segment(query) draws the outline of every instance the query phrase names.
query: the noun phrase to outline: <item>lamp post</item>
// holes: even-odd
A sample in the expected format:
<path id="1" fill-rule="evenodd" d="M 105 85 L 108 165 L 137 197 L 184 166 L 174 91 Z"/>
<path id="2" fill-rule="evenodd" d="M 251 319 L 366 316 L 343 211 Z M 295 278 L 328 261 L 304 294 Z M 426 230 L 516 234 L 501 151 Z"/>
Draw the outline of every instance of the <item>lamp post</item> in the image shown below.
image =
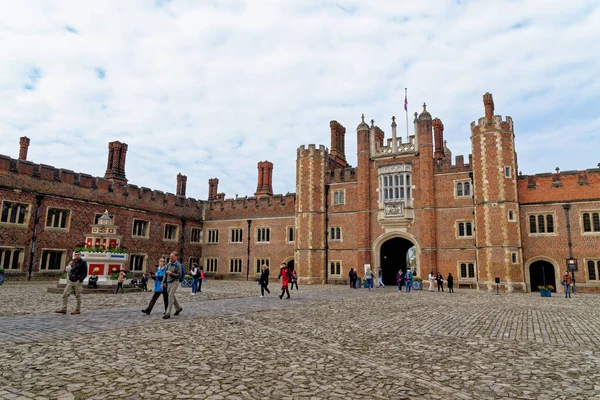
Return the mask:
<path id="1" fill-rule="evenodd" d="M 568 238 L 569 257 L 566 261 L 567 267 L 567 272 L 571 272 L 572 276 L 572 293 L 575 294 L 575 278 L 574 274 L 578 269 L 577 263 L 577 259 L 573 258 L 572 249 L 572 245 L 570 225 L 569 214 L 570 206 L 569 202 L 563 205 L 566 216 L 566 223 Z"/>
<path id="2" fill-rule="evenodd" d="M 251 226 L 252 220 L 248 219 L 247 221 L 248 227 L 248 231 L 247 250 L 247 281 L 249 280 L 249 276 L 250 258 L 250 246 L 251 230 Z"/>

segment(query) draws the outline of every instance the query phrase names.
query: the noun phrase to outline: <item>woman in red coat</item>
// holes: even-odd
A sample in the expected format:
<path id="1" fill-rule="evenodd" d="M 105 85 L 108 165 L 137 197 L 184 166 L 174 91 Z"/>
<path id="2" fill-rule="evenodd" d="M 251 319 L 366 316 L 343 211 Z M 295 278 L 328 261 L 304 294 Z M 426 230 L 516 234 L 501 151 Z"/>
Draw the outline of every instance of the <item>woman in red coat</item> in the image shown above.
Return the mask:
<path id="1" fill-rule="evenodd" d="M 288 287 L 290 280 L 290 272 L 285 262 L 284 261 L 281 265 L 280 269 L 280 273 L 278 277 L 282 279 L 282 288 L 281 295 L 278 297 L 282 300 L 284 293 L 288 293 L 287 294 L 286 300 L 290 298 L 290 294 L 288 288 Z"/>

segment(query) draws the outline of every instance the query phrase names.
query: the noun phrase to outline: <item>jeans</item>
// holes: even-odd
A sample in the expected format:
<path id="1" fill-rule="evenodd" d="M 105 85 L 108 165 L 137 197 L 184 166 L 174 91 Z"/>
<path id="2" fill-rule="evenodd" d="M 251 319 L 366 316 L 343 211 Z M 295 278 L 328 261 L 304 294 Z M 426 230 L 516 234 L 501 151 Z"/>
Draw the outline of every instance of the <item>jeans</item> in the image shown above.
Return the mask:
<path id="1" fill-rule="evenodd" d="M 382 286 L 380 287 L 385 287 L 385 285 L 383 283 L 382 277 L 380 277 L 378 278 L 378 282 L 377 286 L 379 287 Z"/>
<path id="2" fill-rule="evenodd" d="M 565 284 L 565 298 L 571 298 L 571 293 L 570 286 L 572 285 L 568 284 Z"/>
<path id="3" fill-rule="evenodd" d="M 199 279 L 194 279 L 196 278 L 192 279 L 192 293 L 196 293 L 198 291 L 198 287 Z"/>
<path id="4" fill-rule="evenodd" d="M 406 284 L 406 292 L 410 292 L 412 287 L 412 283 L 411 281 L 407 281 Z"/>

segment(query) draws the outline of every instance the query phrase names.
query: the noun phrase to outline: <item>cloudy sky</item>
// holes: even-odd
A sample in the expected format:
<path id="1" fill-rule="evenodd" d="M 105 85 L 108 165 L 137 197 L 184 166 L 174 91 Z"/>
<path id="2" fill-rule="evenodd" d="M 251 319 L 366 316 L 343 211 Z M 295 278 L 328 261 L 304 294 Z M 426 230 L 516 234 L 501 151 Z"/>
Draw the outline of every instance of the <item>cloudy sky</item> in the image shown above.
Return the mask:
<path id="1" fill-rule="evenodd" d="M 408 88 L 409 113 L 420 112 L 425 101 L 431 114 L 445 122 L 445 138 L 454 156 L 470 154 L 470 123 L 483 115 L 482 94 L 493 92 L 497 113 L 514 117 L 519 169 L 525 174 L 598 167 L 600 143 L 600 7 L 597 1 L 513 0 L 468 1 L 456 0 L 422 1 L 297 0 L 115 1 L 24 1 L 5 3 L 0 14 L 0 153 L 17 158 L 20 136 L 31 138 L 28 160 L 100 176 L 105 173 L 109 141 L 119 140 L 128 144 L 126 173 L 129 183 L 175 193 L 177 172 L 188 176 L 187 196 L 206 200 L 209 178 L 219 177 L 219 190 L 229 197 L 253 195 L 257 182 L 257 163 L 265 159 L 274 163 L 273 188 L 275 193 L 295 192 L 295 152 L 300 145 L 312 143 L 330 146 L 329 121 L 335 119 L 346 127 L 346 152 L 349 163 L 356 165 L 356 128 L 363 113 L 391 136 L 391 115 L 399 118 L 399 132 L 405 132 L 404 87 Z"/>

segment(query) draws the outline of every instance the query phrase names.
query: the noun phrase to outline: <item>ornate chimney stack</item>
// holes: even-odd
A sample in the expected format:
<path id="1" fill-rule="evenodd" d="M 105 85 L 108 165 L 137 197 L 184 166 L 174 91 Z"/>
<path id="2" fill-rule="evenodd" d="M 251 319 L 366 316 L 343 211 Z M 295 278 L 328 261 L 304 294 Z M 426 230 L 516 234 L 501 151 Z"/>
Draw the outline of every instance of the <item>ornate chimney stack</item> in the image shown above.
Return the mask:
<path id="1" fill-rule="evenodd" d="M 432 122 L 434 133 L 434 144 L 435 142 L 434 158 L 439 160 L 444 157 L 444 149 L 443 145 L 444 143 L 443 136 L 444 126 L 442 122 L 439 118 L 435 118 Z"/>
<path id="2" fill-rule="evenodd" d="M 109 152 L 108 156 L 107 169 L 104 177 L 110 181 L 108 182 L 118 182 L 124 184 L 128 183 L 125 174 L 125 167 L 126 153 L 128 148 L 127 144 L 116 141 L 108 143 Z"/>
<path id="3" fill-rule="evenodd" d="M 257 189 L 254 196 L 273 196 L 272 183 L 272 176 L 273 164 L 268 161 L 263 161 L 258 163 L 258 182 Z"/>
<path id="4" fill-rule="evenodd" d="M 485 116 L 488 123 L 491 123 L 493 119 L 494 111 L 494 103 L 492 94 L 488 92 L 487 92 L 483 95 L 483 99 L 485 110 Z"/>
<path id="5" fill-rule="evenodd" d="M 180 172 L 177 176 L 177 182 L 176 195 L 181 196 L 186 196 L 186 192 L 187 176 L 183 175 Z"/>
<path id="6" fill-rule="evenodd" d="M 209 201 L 216 200 L 217 200 L 218 185 L 219 181 L 218 178 L 213 178 L 209 179 L 209 190 L 208 199 Z"/>
<path id="7" fill-rule="evenodd" d="M 27 156 L 28 148 L 30 144 L 30 138 L 24 136 L 20 138 L 20 145 L 19 160 L 27 161 Z"/>

